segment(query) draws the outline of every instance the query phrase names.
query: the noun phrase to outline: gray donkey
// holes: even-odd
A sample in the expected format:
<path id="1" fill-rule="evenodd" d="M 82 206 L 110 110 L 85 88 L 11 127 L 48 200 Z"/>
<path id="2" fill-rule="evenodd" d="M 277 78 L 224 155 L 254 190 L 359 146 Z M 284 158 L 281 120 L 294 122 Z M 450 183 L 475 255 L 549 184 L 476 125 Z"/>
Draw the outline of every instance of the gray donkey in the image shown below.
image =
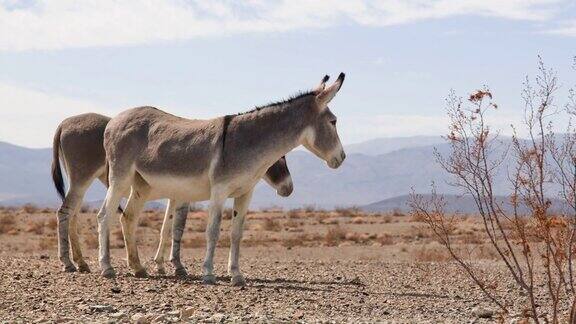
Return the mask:
<path id="1" fill-rule="evenodd" d="M 332 168 L 338 168 L 346 157 L 336 130 L 336 117 L 327 106 L 339 90 L 344 80 L 343 72 L 333 84 L 326 87 L 327 75 L 315 90 L 301 94 L 290 99 L 255 109 L 250 112 L 207 120 L 191 120 L 177 117 L 152 107 L 133 108 L 118 115 L 109 122 L 104 135 L 104 145 L 109 166 L 109 186 L 104 203 L 98 215 L 98 223 L 100 250 L 99 259 L 103 277 L 115 274 L 110 262 L 108 218 L 115 212 L 124 192 L 131 188 L 131 193 L 121 220 L 126 246 L 128 265 L 137 277 L 147 276 L 147 272 L 141 264 L 137 250 L 135 232 L 139 214 L 146 201 L 161 198 L 169 198 L 175 202 L 209 200 L 209 222 L 206 230 L 207 244 L 205 260 L 202 266 L 204 283 L 213 284 L 216 280 L 213 271 L 213 258 L 220 231 L 221 216 L 225 200 L 229 197 L 234 198 L 234 203 L 228 271 L 231 275 L 232 285 L 244 285 L 245 280 L 239 268 L 239 246 L 242 234 L 242 227 L 255 184 L 273 163 L 298 146 L 302 145 L 323 160 Z"/>
<path id="2" fill-rule="evenodd" d="M 104 145 L 104 132 L 110 118 L 99 114 L 89 113 L 67 118 L 58 126 L 53 143 L 52 175 L 55 186 L 63 202 L 58 211 L 59 256 L 66 272 L 77 271 L 69 256 L 69 243 L 71 243 L 73 258 L 81 272 L 89 272 L 90 270 L 82 255 L 78 237 L 77 224 L 77 215 L 87 189 L 97 177 L 104 185 L 108 184 Z M 160 244 L 155 259 L 159 272 L 164 273 L 164 258 L 171 228 L 173 232 L 173 240 L 171 260 L 176 270 L 176 275 L 185 275 L 186 271 L 180 260 L 180 244 L 190 204 L 184 203 L 176 207 L 173 202 L 169 202 L 162 229 Z M 284 156 L 268 169 L 263 178 L 268 184 L 276 189 L 278 194 L 285 197 L 291 194 L 293 187 L 292 181 Z M 64 182 L 59 162 L 63 164 L 69 184 L 69 188 L 65 194 Z M 174 214 L 174 226 L 172 229 L 172 220 Z M 123 195 L 128 196 L 129 190 Z"/>

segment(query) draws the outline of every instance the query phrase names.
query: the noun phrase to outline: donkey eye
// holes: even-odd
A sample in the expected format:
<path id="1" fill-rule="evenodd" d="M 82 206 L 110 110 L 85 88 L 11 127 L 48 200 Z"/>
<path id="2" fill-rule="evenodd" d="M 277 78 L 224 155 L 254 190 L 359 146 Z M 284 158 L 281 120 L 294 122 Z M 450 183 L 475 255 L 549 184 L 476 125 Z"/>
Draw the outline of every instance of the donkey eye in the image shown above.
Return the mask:
<path id="1" fill-rule="evenodd" d="M 338 122 L 336 120 L 333 120 L 329 122 L 334 126 L 336 126 L 336 122 Z"/>

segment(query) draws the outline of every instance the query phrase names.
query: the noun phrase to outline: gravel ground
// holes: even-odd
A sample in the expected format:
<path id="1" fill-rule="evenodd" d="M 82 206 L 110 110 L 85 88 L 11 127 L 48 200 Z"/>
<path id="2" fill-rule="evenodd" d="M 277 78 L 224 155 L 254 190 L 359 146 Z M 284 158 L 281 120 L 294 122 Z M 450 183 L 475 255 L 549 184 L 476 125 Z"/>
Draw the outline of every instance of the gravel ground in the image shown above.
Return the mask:
<path id="1" fill-rule="evenodd" d="M 189 278 L 181 279 L 170 276 L 155 276 L 145 279 L 138 279 L 131 276 L 122 261 L 123 251 L 117 248 L 114 253 L 119 276 L 113 280 L 101 278 L 98 274 L 62 273 L 57 257 L 54 253 L 0 254 L 0 319 L 8 321 L 90 322 L 95 321 L 149 322 L 176 321 L 181 320 L 207 322 L 311 322 L 324 321 L 347 322 L 450 322 L 457 323 L 470 322 L 479 323 L 496 321 L 498 314 L 482 295 L 451 263 L 410 263 L 379 260 L 380 250 L 376 247 L 344 247 L 302 248 L 260 247 L 243 249 L 242 266 L 248 280 L 247 286 L 242 288 L 230 287 L 227 277 L 221 277 L 215 286 L 203 286 L 198 275 L 201 258 L 184 258 L 191 274 Z M 225 274 L 226 261 L 224 251 L 218 251 L 217 274 Z M 90 253 L 90 266 L 96 271 L 95 253 Z M 201 250 L 184 250 L 184 255 L 201 254 Z M 146 255 L 152 255 L 152 250 L 145 251 Z"/>
<path id="2" fill-rule="evenodd" d="M 216 286 L 203 285 L 199 277 L 204 247 L 204 214 L 195 212 L 190 215 L 182 251 L 183 261 L 191 275 L 187 279 L 154 275 L 156 269 L 151 261 L 154 254 L 162 217 L 161 213 L 147 213 L 139 227 L 140 255 L 152 277 L 145 279 L 134 278 L 126 268 L 122 237 L 118 224 L 113 224 L 112 255 L 118 276 L 115 280 L 99 277 L 95 216 L 90 214 L 80 217 L 80 229 L 85 257 L 94 273 L 63 273 L 57 255 L 54 213 L 49 211 L 32 213 L 7 210 L 0 218 L 0 322 L 212 322 L 355 322 L 422 323 L 476 323 L 507 322 L 526 323 L 518 316 L 526 307 L 526 299 L 511 280 L 502 263 L 478 243 L 469 247 L 478 252 L 474 258 L 475 266 L 495 289 L 511 312 L 504 317 L 448 256 L 419 223 L 407 217 L 357 215 L 344 217 L 331 212 L 316 212 L 291 215 L 283 212 L 250 214 L 241 251 L 241 267 L 247 279 L 247 287 L 231 287 L 226 272 L 228 247 L 226 240 L 229 220 L 224 220 L 220 245 L 216 251 L 215 270 L 220 277 Z M 470 241 L 470 234 L 478 240 L 478 222 L 472 218 L 460 222 L 458 241 Z M 540 299 L 543 308 L 548 301 Z"/>

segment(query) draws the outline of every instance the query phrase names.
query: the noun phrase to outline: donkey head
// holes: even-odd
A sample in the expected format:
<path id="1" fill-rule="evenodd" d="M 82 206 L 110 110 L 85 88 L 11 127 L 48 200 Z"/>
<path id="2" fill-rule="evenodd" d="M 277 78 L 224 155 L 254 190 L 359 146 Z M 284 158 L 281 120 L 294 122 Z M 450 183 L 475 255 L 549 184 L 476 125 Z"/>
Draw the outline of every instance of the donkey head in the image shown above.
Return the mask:
<path id="1" fill-rule="evenodd" d="M 337 118 L 328 107 L 329 102 L 333 99 L 341 87 L 345 77 L 345 73 L 340 73 L 338 79 L 331 85 L 327 87 L 326 83 L 329 77 L 325 75 L 320 84 L 315 90 L 315 99 L 313 104 L 311 118 L 309 127 L 304 134 L 303 145 L 310 151 L 320 158 L 326 161 L 329 167 L 334 168 L 338 168 L 343 162 L 346 156 L 339 138 L 336 127 Z"/>
<path id="2" fill-rule="evenodd" d="M 285 157 L 283 156 L 270 167 L 266 172 L 264 178 L 267 183 L 271 186 L 276 189 L 279 196 L 286 197 L 292 193 L 293 189 L 293 184 L 292 180 L 286 161 Z"/>

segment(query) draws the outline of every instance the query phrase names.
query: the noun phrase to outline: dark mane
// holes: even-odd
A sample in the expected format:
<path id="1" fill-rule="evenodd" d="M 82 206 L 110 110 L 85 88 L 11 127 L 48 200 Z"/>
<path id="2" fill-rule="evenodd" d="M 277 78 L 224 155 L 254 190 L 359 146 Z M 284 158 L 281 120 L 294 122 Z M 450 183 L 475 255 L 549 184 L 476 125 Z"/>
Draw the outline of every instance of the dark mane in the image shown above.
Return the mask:
<path id="1" fill-rule="evenodd" d="M 264 109 L 272 109 L 282 105 L 290 103 L 295 100 L 300 99 L 307 96 L 315 95 L 315 91 L 309 90 L 311 91 L 300 92 L 285 99 L 278 101 L 269 103 L 263 106 L 257 106 L 251 110 L 245 112 L 241 112 L 233 115 L 225 115 L 223 122 L 222 145 L 222 151 L 221 158 L 224 163 L 225 158 L 224 149 L 225 145 L 228 126 L 233 118 L 236 116 L 244 115 L 260 111 Z"/>
<path id="2" fill-rule="evenodd" d="M 307 96 L 314 95 L 315 95 L 315 91 L 310 90 L 308 91 L 299 92 L 285 99 L 279 101 L 271 102 L 265 105 L 261 106 L 257 106 L 251 110 L 244 112 L 237 113 L 236 116 L 241 115 L 249 114 L 250 113 L 259 111 L 263 109 L 267 109 L 276 107 L 285 104 L 289 103 L 293 101 Z"/>

